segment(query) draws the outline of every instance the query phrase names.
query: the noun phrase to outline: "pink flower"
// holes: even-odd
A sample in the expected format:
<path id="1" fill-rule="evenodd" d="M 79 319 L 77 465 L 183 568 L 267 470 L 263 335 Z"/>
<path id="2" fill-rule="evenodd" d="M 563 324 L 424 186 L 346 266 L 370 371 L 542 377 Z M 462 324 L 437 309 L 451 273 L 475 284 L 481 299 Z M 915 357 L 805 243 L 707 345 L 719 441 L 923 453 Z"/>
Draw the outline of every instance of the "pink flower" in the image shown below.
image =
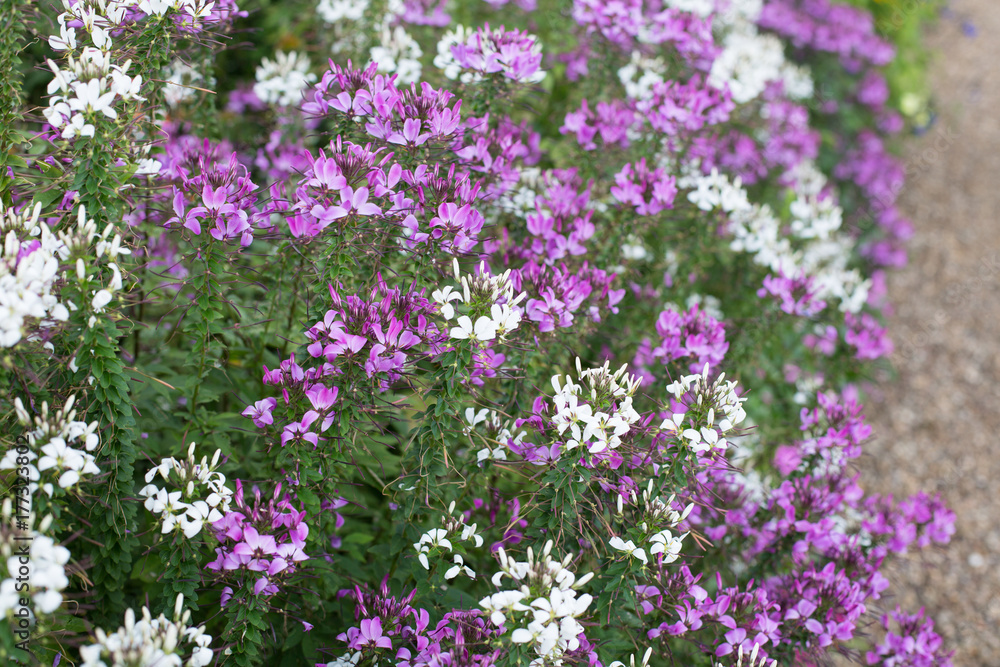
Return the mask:
<path id="1" fill-rule="evenodd" d="M 273 417 L 271 413 L 278 403 L 274 397 L 269 397 L 256 402 L 253 406 L 247 407 L 242 413 L 243 416 L 251 418 L 258 428 L 264 428 L 268 425 L 273 424 Z"/>
<path id="2" fill-rule="evenodd" d="M 381 619 L 377 617 L 369 619 L 363 619 L 360 624 L 360 631 L 356 628 L 351 628 L 346 635 L 349 640 L 349 647 L 356 650 L 366 647 L 387 648 L 392 648 L 392 643 L 390 638 L 383 635 L 382 632 Z"/>

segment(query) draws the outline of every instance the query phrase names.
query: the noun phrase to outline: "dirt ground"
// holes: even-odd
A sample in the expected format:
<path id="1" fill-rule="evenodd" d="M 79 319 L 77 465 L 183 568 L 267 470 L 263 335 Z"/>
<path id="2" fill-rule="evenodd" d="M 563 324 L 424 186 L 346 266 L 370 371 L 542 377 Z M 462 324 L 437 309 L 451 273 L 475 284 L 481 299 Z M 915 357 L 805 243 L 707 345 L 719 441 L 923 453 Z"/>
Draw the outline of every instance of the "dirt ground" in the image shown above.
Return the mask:
<path id="1" fill-rule="evenodd" d="M 888 327 L 897 348 L 892 360 L 899 378 L 881 378 L 866 408 L 876 434 L 862 465 L 865 489 L 903 496 L 922 490 L 940 493 L 957 515 L 957 531 L 949 547 L 920 551 L 898 559 L 887 573 L 892 584 L 883 607 L 925 608 L 948 646 L 955 649 L 955 667 L 1000 667 L 1000 456 L 989 453 L 1000 430 L 1000 179 L 1000 3 L 996 0 L 953 0 L 939 23 L 929 31 L 929 44 L 936 53 L 931 75 L 938 118 L 925 137 L 912 141 L 906 155 L 908 181 L 900 205 L 916 226 L 908 266 L 889 277 L 889 294 L 895 310 Z"/>

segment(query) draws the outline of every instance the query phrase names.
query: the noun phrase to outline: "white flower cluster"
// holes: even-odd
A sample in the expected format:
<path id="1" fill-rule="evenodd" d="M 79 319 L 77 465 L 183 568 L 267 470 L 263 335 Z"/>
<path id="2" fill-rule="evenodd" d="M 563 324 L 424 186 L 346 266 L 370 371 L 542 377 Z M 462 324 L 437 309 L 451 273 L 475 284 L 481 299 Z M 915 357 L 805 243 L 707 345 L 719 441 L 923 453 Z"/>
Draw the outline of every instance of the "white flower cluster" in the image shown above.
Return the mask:
<path id="1" fill-rule="evenodd" d="M 621 246 L 621 254 L 626 260 L 633 261 L 639 261 L 645 259 L 651 255 L 638 235 L 633 234 L 629 234 Z"/>
<path id="2" fill-rule="evenodd" d="M 669 563 L 678 559 L 686 533 L 674 537 L 672 532 L 693 510 L 693 504 L 687 505 L 682 513 L 671 508 L 676 496 L 672 495 L 665 501 L 659 496 L 652 497 L 654 480 L 650 479 L 646 489 L 643 493 L 644 515 L 654 524 L 652 528 L 645 520 L 639 524 L 639 530 L 646 539 L 650 555 L 663 554 L 663 563 Z M 636 546 L 632 540 L 625 541 L 620 536 L 613 536 L 609 541 L 609 546 L 638 559 L 645 565 L 648 561 L 645 550 Z M 623 500 L 620 494 L 617 499 L 618 514 L 623 515 Z M 638 501 L 633 490 L 633 502 Z"/>
<path id="3" fill-rule="evenodd" d="M 33 605 L 30 611 L 34 614 L 50 614 L 57 610 L 62 603 L 62 592 L 69 584 L 64 568 L 70 557 L 69 551 L 44 534 L 52 524 L 52 516 L 47 516 L 41 521 L 37 531 L 30 529 L 36 517 L 28 511 L 26 519 L 20 519 L 15 523 L 15 515 L 24 516 L 26 512 L 23 507 L 13 510 L 10 498 L 4 500 L 0 513 L 3 523 L 0 529 L 0 557 L 6 565 L 6 574 L 0 582 L 0 618 L 9 616 L 21 605 L 20 600 L 30 595 Z M 14 530 L 15 525 L 22 525 L 20 529 Z"/>
<path id="4" fill-rule="evenodd" d="M 731 662 L 724 664 L 720 662 L 716 663 L 715 667 L 777 667 L 778 663 L 776 659 L 772 659 L 769 663 L 765 656 L 761 655 L 758 663 L 758 658 L 760 645 L 756 642 L 748 655 L 745 652 L 741 644 L 738 648 L 736 663 Z M 748 657 L 748 662 L 744 662 L 744 657 Z"/>
<path id="5" fill-rule="evenodd" d="M 162 459 L 160 465 L 148 471 L 145 478 L 147 485 L 140 490 L 139 495 L 146 498 L 144 505 L 149 511 L 160 516 L 162 523 L 161 530 L 164 535 L 180 529 L 187 538 L 193 538 L 201 531 L 205 523 L 213 523 L 221 519 L 229 510 L 234 492 L 226 486 L 226 477 L 215 470 L 222 452 L 217 449 L 210 463 L 206 456 L 196 463 L 194 442 L 189 445 L 187 460 L 180 461 L 173 457 Z M 182 490 L 169 491 L 152 483 L 158 472 L 164 481 L 171 481 L 175 487 Z"/>
<path id="6" fill-rule="evenodd" d="M 627 97 L 637 100 L 647 101 L 651 98 L 654 85 L 664 82 L 668 66 L 662 58 L 647 56 L 637 49 L 631 53 L 630 62 L 618 70 L 617 75 L 626 92 Z"/>
<path id="7" fill-rule="evenodd" d="M 652 647 L 648 647 L 640 663 L 639 667 L 647 667 L 652 654 Z M 620 661 L 614 661 L 607 667 L 625 667 L 624 663 Z M 630 656 L 630 667 L 636 667 L 635 655 L 634 654 Z"/>
<path id="8" fill-rule="evenodd" d="M 361 20 L 370 4 L 368 0 L 320 0 L 317 6 L 317 12 L 324 21 L 330 24 L 337 24 L 346 21 L 357 21 Z"/>
<path id="9" fill-rule="evenodd" d="M 325 667 L 354 667 L 359 664 L 362 655 L 361 651 L 348 651 L 341 656 L 325 664 Z"/>
<path id="10" fill-rule="evenodd" d="M 772 81 L 782 81 L 786 95 L 793 99 L 805 99 L 811 96 L 813 91 L 813 82 L 808 68 L 786 61 L 782 44 L 776 36 L 759 34 L 756 24 L 763 7 L 762 0 L 717 0 L 717 8 L 713 18 L 713 29 L 724 33 L 720 45 L 724 48 L 714 62 L 709 75 L 708 84 L 720 90 L 728 86 L 735 102 L 743 104 L 757 98 Z M 697 13 L 703 16 L 703 3 L 684 0 L 680 3 L 675 1 L 670 4 L 699 4 Z"/>
<path id="11" fill-rule="evenodd" d="M 20 398 L 14 398 L 15 411 L 20 424 L 28 429 L 25 434 L 34 451 L 19 453 L 16 448 L 9 449 L 0 462 L 0 469 L 27 468 L 30 492 L 37 490 L 43 474 L 62 488 L 70 488 L 79 482 L 84 475 L 93 475 L 101 473 L 93 455 L 89 453 L 97 447 L 99 439 L 96 433 L 99 424 L 96 420 L 90 423 L 75 421 L 76 411 L 72 408 L 76 397 L 71 395 L 61 409 L 50 415 L 48 403 L 43 402 L 40 414 L 31 419 Z M 41 484 L 42 490 L 51 498 L 55 489 L 51 480 Z M 85 451 L 71 447 L 75 444 L 81 445 Z"/>
<path id="12" fill-rule="evenodd" d="M 781 78 L 782 68 L 785 63 L 782 43 L 775 35 L 760 35 L 753 24 L 741 22 L 739 26 L 729 31 L 722 41 L 723 50 L 714 61 L 708 79 L 708 84 L 720 90 L 728 87 L 735 102 L 742 104 L 757 98 L 765 89 L 768 83 Z"/>
<path id="13" fill-rule="evenodd" d="M 456 321 L 458 326 L 451 328 L 449 334 L 450 338 L 478 342 L 484 342 L 496 339 L 504 341 L 509 333 L 517 328 L 522 318 L 522 309 L 517 305 L 528 295 L 523 292 L 515 297 L 513 286 L 510 281 L 511 269 L 498 276 L 488 275 L 485 264 L 481 261 L 478 274 L 471 276 L 460 275 L 456 258 L 453 265 L 456 278 L 463 285 L 460 292 L 451 285 L 432 292 L 432 299 L 439 305 L 441 314 L 448 320 L 455 318 L 455 308 L 451 302 L 455 301 L 472 307 L 489 304 L 491 314 L 479 316 L 475 322 L 467 315 L 459 316 Z"/>
<path id="14" fill-rule="evenodd" d="M 194 67 L 179 59 L 175 59 L 172 63 L 163 70 L 162 77 L 166 85 L 163 90 L 165 100 L 168 106 L 174 107 L 196 96 L 198 92 L 193 86 L 204 82 L 204 72 L 209 71 L 208 66 Z"/>
<path id="15" fill-rule="evenodd" d="M 789 277 L 805 275 L 813 278 L 816 298 L 825 300 L 838 299 L 841 311 L 856 313 L 863 307 L 867 299 L 870 281 L 864 279 L 859 271 L 847 267 L 852 255 L 853 241 L 841 232 L 842 210 L 822 195 L 827 180 L 811 162 L 804 162 L 796 168 L 791 189 L 796 198 L 790 208 L 793 220 L 790 226 L 791 235 L 783 234 L 782 222 L 767 205 L 759 206 L 750 203 L 738 176 L 732 183 L 715 169 L 708 175 L 702 174 L 695 163 L 687 164 L 676 184 L 680 188 L 689 189 L 688 199 L 703 211 L 719 209 L 727 214 L 730 222 L 728 230 L 733 239 L 730 246 L 734 251 L 752 253 L 756 263 Z"/>
<path id="16" fill-rule="evenodd" d="M 256 83 L 253 89 L 258 98 L 263 102 L 281 107 L 293 106 L 301 101 L 303 91 L 316 81 L 316 75 L 309 71 L 310 63 L 307 57 L 294 51 L 288 53 L 278 50 L 274 61 L 265 57 L 256 71 Z"/>
<path id="17" fill-rule="evenodd" d="M 377 33 L 381 42 L 370 49 L 369 59 L 376 63 L 380 72 L 397 75 L 396 85 L 403 85 L 418 82 L 422 73 L 421 59 L 423 52 L 418 43 L 405 29 L 403 25 L 391 25 L 398 15 L 390 10 L 385 16 Z M 402 11 L 402 3 L 398 0 L 391 0 L 390 6 L 398 4 Z"/>
<path id="18" fill-rule="evenodd" d="M 212 636 L 205 634 L 205 626 L 195 627 L 189 625 L 191 611 L 183 610 L 183 596 L 179 594 L 175 606 L 173 620 L 168 620 L 164 614 L 153 620 L 148 608 L 143 607 L 141 620 L 137 620 L 132 609 L 126 610 L 124 626 L 111 635 L 99 628 L 94 632 L 97 643 L 80 647 L 81 660 L 80 667 L 128 667 L 136 665 L 163 667 L 203 667 L 211 663 L 214 655 L 210 647 Z M 189 650 L 191 655 L 185 660 L 184 656 Z"/>
<path id="19" fill-rule="evenodd" d="M 612 375 L 608 361 L 601 367 L 581 370 L 579 357 L 577 363 L 578 375 L 580 384 L 575 384 L 567 374 L 563 383 L 560 375 L 553 376 L 552 385 L 555 392 L 553 399 L 555 411 L 552 421 L 556 426 L 560 435 L 570 432 L 564 448 L 569 451 L 582 446 L 593 454 L 616 448 L 622 443 L 622 438 L 641 417 L 633 407 L 631 398 L 640 386 L 640 379 L 627 373 L 627 363 Z M 583 383 L 587 383 L 590 388 L 588 404 Z M 607 404 L 604 410 L 594 408 L 592 404 Z"/>
<path id="20" fill-rule="evenodd" d="M 85 47 L 77 58 L 68 55 L 65 68 L 61 68 L 51 60 L 47 61 L 55 76 L 48 86 L 48 93 L 53 96 L 44 112 L 47 121 L 55 128 L 62 128 L 62 138 L 69 139 L 78 136 L 95 136 L 94 122 L 98 114 L 114 120 L 118 115 L 114 107 L 115 99 L 132 100 L 142 100 L 141 93 L 142 76 L 130 77 L 127 73 L 132 61 L 127 61 L 121 66 L 112 63 L 110 54 L 97 48 Z"/>
<path id="21" fill-rule="evenodd" d="M 506 444 L 511 443 L 519 444 L 527 434 L 523 431 L 515 436 L 510 429 L 511 423 L 503 424 L 497 411 L 483 408 L 477 412 L 474 408 L 467 408 L 464 415 L 468 425 L 463 427 L 463 432 L 470 437 L 479 424 L 485 424 L 488 433 L 496 435 L 489 440 L 498 445 L 494 447 L 487 446 L 477 451 L 477 463 L 481 464 L 487 460 L 506 460 Z"/>
<path id="22" fill-rule="evenodd" d="M 490 223 L 496 223 L 502 213 L 511 213 L 520 220 L 525 220 L 529 214 L 540 213 L 551 216 L 551 212 L 536 206 L 537 191 L 542 185 L 540 168 L 535 167 L 524 167 L 520 170 L 518 183 L 500 194 L 496 200 L 496 205 L 483 212 Z"/>
<path id="23" fill-rule="evenodd" d="M 320 0 L 317 6 L 317 12 L 322 20 L 332 27 L 334 39 L 332 51 L 336 54 L 359 49 L 363 46 L 363 36 L 374 34 L 379 36 L 379 43 L 369 49 L 368 59 L 376 64 L 380 73 L 397 75 L 397 84 L 402 85 L 418 82 L 422 73 L 421 59 L 424 54 L 418 42 L 407 32 L 401 20 L 405 7 L 403 0 L 388 0 L 381 16 L 370 17 L 371 25 L 364 20 L 371 5 L 369 0 Z"/>
<path id="24" fill-rule="evenodd" d="M 499 588 L 505 575 L 514 580 L 516 589 L 504 590 L 482 599 L 479 604 L 488 613 L 493 624 L 499 626 L 510 616 L 514 627 L 510 640 L 516 644 L 529 644 L 539 657 L 531 662 L 532 666 L 548 665 L 557 666 L 562 664 L 562 655 L 579 647 L 578 636 L 584 629 L 577 619 L 585 613 L 593 598 L 588 593 L 577 597 L 577 591 L 594 576 L 592 572 L 578 579 L 568 568 L 573 556 L 569 553 L 560 561 L 551 559 L 553 542 L 549 539 L 536 561 L 532 548 L 527 549 L 527 561 L 517 561 L 507 556 L 503 548 L 499 548 L 500 571 L 493 576 L 492 583 Z"/>
<path id="25" fill-rule="evenodd" d="M 77 24 L 88 34 L 94 46 L 104 51 L 112 49 L 111 31 L 122 25 L 129 17 L 130 10 L 137 9 L 147 15 L 163 16 L 170 10 L 188 15 L 181 20 L 187 25 L 195 25 L 197 21 L 207 16 L 211 11 L 215 2 L 211 0 L 109 0 L 70 2 L 63 0 L 64 11 L 57 18 L 61 33 L 49 37 L 49 43 L 54 51 L 71 51 L 77 48 L 78 41 Z"/>
<path id="26" fill-rule="evenodd" d="M 471 541 L 478 548 L 483 545 L 483 537 L 477 534 L 477 524 L 466 524 L 464 515 L 460 513 L 455 517 L 454 512 L 456 504 L 453 500 L 449 506 L 447 515 L 442 520 L 443 528 L 436 528 L 425 532 L 413 546 L 417 552 L 419 561 L 427 571 L 430 567 L 428 556 L 433 549 L 451 552 L 454 548 L 449 536 L 456 536 L 459 541 L 464 542 Z M 476 573 L 470 568 L 464 564 L 464 559 L 461 554 L 454 554 L 451 567 L 445 572 L 445 580 L 451 580 L 463 572 L 471 579 L 475 579 Z"/>
<path id="27" fill-rule="evenodd" d="M 702 18 L 706 18 L 716 11 L 716 3 L 712 0 L 664 0 L 665 7 L 694 14 Z"/>
<path id="28" fill-rule="evenodd" d="M 709 366 L 706 362 L 702 373 L 685 376 L 668 386 L 667 390 L 679 401 L 690 392 L 694 398 L 687 411 L 674 413 L 662 422 L 660 428 L 673 433 L 688 444 L 692 451 L 702 453 L 717 449 L 725 451 L 727 447 L 726 437 L 747 418 L 742 405 L 746 398 L 739 397 L 736 392 L 737 385 L 735 381 L 725 381 L 725 372 L 712 382 L 708 382 Z M 691 418 L 692 412 L 701 418 Z"/>
<path id="29" fill-rule="evenodd" d="M 64 242 L 52 234 L 48 225 L 38 225 L 41 203 L 17 213 L 12 209 L 5 209 L 0 201 L 0 233 L 4 233 L 4 242 L 0 252 L 0 347 L 12 347 L 22 340 L 26 318 L 38 319 L 43 327 L 68 319 L 69 311 L 52 292 L 58 277 L 59 261 L 69 256 L 69 250 Z"/>

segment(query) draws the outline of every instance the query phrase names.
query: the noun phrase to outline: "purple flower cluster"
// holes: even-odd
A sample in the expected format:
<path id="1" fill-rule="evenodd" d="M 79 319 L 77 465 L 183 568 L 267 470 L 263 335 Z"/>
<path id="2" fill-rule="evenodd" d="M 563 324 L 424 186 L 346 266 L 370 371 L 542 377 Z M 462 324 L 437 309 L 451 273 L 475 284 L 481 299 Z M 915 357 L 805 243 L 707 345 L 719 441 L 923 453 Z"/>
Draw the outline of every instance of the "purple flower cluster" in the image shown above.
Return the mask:
<path id="1" fill-rule="evenodd" d="M 745 590 L 724 586 L 720 575 L 715 576 L 715 597 L 697 582 L 703 577 L 692 574 L 687 565 L 682 565 L 675 573 L 658 575 L 656 579 L 659 585 L 644 585 L 636 587 L 642 613 L 647 616 L 653 615 L 656 610 L 662 610 L 665 603 L 669 603 L 677 620 L 673 622 L 666 621 L 647 631 L 647 638 L 652 640 L 662 637 L 680 637 L 692 639 L 707 625 L 725 628 L 718 644 L 701 648 L 709 654 L 719 658 L 741 650 L 747 654 L 755 644 L 762 648 L 762 655 L 767 655 L 767 645 L 775 646 L 782 638 L 777 623 L 769 615 L 777 606 L 768 599 L 768 591 L 749 582 Z"/>
<path id="2" fill-rule="evenodd" d="M 881 667 L 952 667 L 953 652 L 946 652 L 942 647 L 942 639 L 934 630 L 934 621 L 925 617 L 923 608 L 917 614 L 906 614 L 898 606 L 893 612 L 883 615 L 881 622 L 886 634 L 885 640 L 872 651 L 865 653 L 866 665 L 877 665 Z M 893 631 L 893 620 L 897 629 Z"/>
<path id="3" fill-rule="evenodd" d="M 727 606 L 728 619 L 718 612 L 719 594 L 714 599 L 682 568 L 680 574 L 660 578 L 658 587 L 642 589 L 644 613 L 651 614 L 671 600 L 680 620 L 664 622 L 649 637 L 664 633 L 675 637 L 701 629 L 709 618 L 726 624 L 725 643 L 715 647 L 718 655 L 757 643 L 767 647 L 772 657 L 791 650 L 802 660 L 816 660 L 832 642 L 851 640 L 856 632 L 860 617 L 889 585 L 880 570 L 888 551 L 904 551 L 909 544 L 946 543 L 954 530 L 955 516 L 938 499 L 921 494 L 898 504 L 890 498 L 866 497 L 847 463 L 861 455 L 861 443 L 871 432 L 854 397 L 819 393 L 817 407 L 802 410 L 801 427 L 806 437 L 792 445 L 779 447 L 773 464 L 782 478 L 771 486 L 721 463 L 709 461 L 687 501 L 696 505 L 687 520 L 689 529 L 699 529 L 713 544 L 738 537 L 745 550 L 737 556 L 749 563 L 775 552 L 789 554 L 770 576 L 764 569 L 758 586 L 740 595 L 748 612 L 738 617 Z M 857 522 L 861 532 L 847 528 L 851 521 Z M 715 589 L 723 590 L 720 580 Z"/>
<path id="4" fill-rule="evenodd" d="M 174 145 L 174 150 L 168 150 L 160 176 L 161 180 L 174 180 L 172 203 L 175 216 L 165 221 L 164 226 L 170 228 L 176 224 L 183 227 L 198 237 L 206 226 L 211 236 L 218 241 L 238 241 L 242 248 L 252 244 L 254 227 L 263 229 L 270 226 L 269 217 L 257 207 L 256 185 L 251 181 L 247 168 L 241 164 L 235 152 L 230 153 L 227 160 L 222 157 L 223 146 L 210 146 L 206 140 L 200 147 L 192 138 Z M 187 208 L 193 202 L 195 206 Z"/>
<path id="5" fill-rule="evenodd" d="M 432 142 L 449 143 L 460 126 L 460 101 L 449 107 L 454 95 L 448 91 L 434 88 L 427 83 L 413 84 L 407 89 L 397 89 L 394 77 L 377 74 L 377 66 L 373 63 L 364 69 L 356 69 L 350 64 L 342 68 L 331 61 L 330 68 L 306 96 L 302 112 L 311 117 L 344 116 L 364 123 L 364 130 L 374 139 L 407 146 L 417 146 Z"/>
<path id="6" fill-rule="evenodd" d="M 712 38 L 712 19 L 656 4 L 647 4 L 639 0 L 573 0 L 573 17 L 584 33 L 580 37 L 585 41 L 587 37 L 598 35 L 627 53 L 641 44 L 672 46 L 687 63 L 699 69 L 707 70 L 720 49 Z M 577 55 L 582 61 L 573 65 L 584 74 L 587 72 L 586 49 L 581 49 Z"/>
<path id="7" fill-rule="evenodd" d="M 871 14 L 860 9 L 826 0 L 771 0 L 765 3 L 758 22 L 760 26 L 773 31 L 789 39 L 797 47 L 808 46 L 813 49 L 837 54 L 847 69 L 856 70 L 867 64 L 882 66 L 888 64 L 894 56 L 894 48 L 876 34 L 874 22 Z"/>
<path id="8" fill-rule="evenodd" d="M 644 377 L 644 384 L 651 384 L 659 375 L 651 366 L 657 362 L 665 366 L 679 359 L 690 359 L 687 368 L 692 372 L 698 372 L 708 363 L 712 368 L 720 364 L 729 348 L 729 344 L 726 340 L 724 324 L 703 310 L 696 304 L 684 312 L 670 308 L 661 312 L 658 317 L 655 326 L 661 340 L 655 348 L 649 338 L 643 339 L 633 361 L 636 372 Z"/>
<path id="9" fill-rule="evenodd" d="M 308 558 L 304 550 L 309 528 L 305 521 L 305 512 L 295 510 L 288 496 L 281 497 L 281 483 L 276 486 L 272 496 L 264 506 L 259 488 L 254 488 L 254 503 L 250 507 L 244 500 L 242 483 L 237 479 L 234 500 L 236 507 L 211 526 L 222 546 L 216 548 L 217 559 L 205 566 L 236 587 L 226 585 L 221 598 L 224 607 L 237 590 L 252 590 L 254 596 L 270 596 L 279 592 L 279 583 L 295 572 L 297 565 Z"/>
<path id="10" fill-rule="evenodd" d="M 378 284 L 370 291 L 367 301 L 356 295 L 342 297 L 333 286 L 329 286 L 333 307 L 326 312 L 324 319 L 306 331 L 305 335 L 311 342 L 307 349 L 311 358 L 324 360 L 323 374 L 341 375 L 362 364 L 368 378 L 380 377 L 383 388 L 398 379 L 407 361 L 410 350 L 425 341 L 436 340 L 436 327 L 428 322 L 426 314 L 431 304 L 419 293 L 390 287 L 379 277 Z"/>
<path id="11" fill-rule="evenodd" d="M 361 586 L 340 591 L 340 596 L 353 598 L 357 624 L 338 636 L 353 651 L 360 651 L 362 656 L 391 656 L 401 667 L 434 667 L 447 664 L 463 664 L 475 667 L 489 667 L 495 664 L 501 649 L 489 649 L 490 643 L 500 632 L 479 610 L 451 610 L 431 630 L 429 613 L 424 609 L 415 608 L 411 605 L 416 589 L 400 599 L 390 595 L 387 575 L 376 592 Z M 328 665 L 339 664 L 336 660 Z M 317 667 L 325 667 L 321 662 Z"/>
<path id="12" fill-rule="evenodd" d="M 855 349 L 857 359 L 876 359 L 887 356 L 893 352 L 894 347 L 884 327 L 871 315 L 863 312 L 859 318 L 849 312 L 845 317 L 846 324 L 845 341 Z"/>
<path id="13" fill-rule="evenodd" d="M 367 301 L 356 295 L 343 296 L 330 284 L 329 289 L 333 307 L 304 334 L 308 340 L 307 353 L 314 362 L 298 365 L 293 354 L 273 370 L 264 365 L 263 384 L 280 386 L 283 398 L 282 417 L 277 426 L 273 412 L 279 405 L 276 398 L 268 397 L 248 406 L 241 414 L 251 419 L 258 428 L 280 430 L 281 447 L 306 443 L 316 450 L 325 433 L 336 420 L 335 406 L 343 386 L 355 391 L 374 391 L 369 382 L 362 382 L 359 372 L 363 370 L 364 378 L 376 380 L 376 386 L 382 391 L 399 378 L 412 354 L 422 345 L 428 345 L 432 354 L 442 352 L 441 335 L 427 317 L 431 304 L 419 293 L 390 287 L 379 277 L 378 284 L 370 291 Z M 298 472 L 289 479 L 296 481 Z"/>
<path id="14" fill-rule="evenodd" d="M 802 317 L 811 317 L 822 311 L 826 306 L 825 301 L 816 298 L 811 277 L 803 275 L 796 278 L 789 278 L 783 275 L 776 276 L 769 275 L 764 278 L 763 286 L 757 293 L 759 297 L 763 298 L 769 295 L 780 301 L 780 307 L 783 312 Z"/>
<path id="15" fill-rule="evenodd" d="M 625 164 L 615 176 L 615 183 L 610 190 L 612 196 L 623 204 L 635 207 L 635 211 L 639 216 L 654 215 L 672 207 L 677 190 L 675 177 L 671 176 L 662 168 L 648 169 L 645 158 L 641 158 L 635 165 Z"/>
<path id="16" fill-rule="evenodd" d="M 561 134 L 574 134 L 580 146 L 589 151 L 598 148 L 593 139 L 599 135 L 603 144 L 611 146 L 616 144 L 622 148 L 628 148 L 630 141 L 628 137 L 628 129 L 636 129 L 636 113 L 623 100 L 602 101 L 598 103 L 593 111 L 589 108 L 587 100 L 583 98 L 579 111 L 567 113 L 563 126 L 559 128 Z"/>
<path id="17" fill-rule="evenodd" d="M 486 74 L 501 73 L 504 77 L 520 82 L 536 82 L 545 75 L 540 70 L 542 58 L 541 49 L 536 38 L 528 33 L 515 30 L 506 31 L 504 26 L 492 31 L 488 23 L 479 29 L 467 40 L 451 47 L 451 53 L 459 67 L 482 75 Z"/>

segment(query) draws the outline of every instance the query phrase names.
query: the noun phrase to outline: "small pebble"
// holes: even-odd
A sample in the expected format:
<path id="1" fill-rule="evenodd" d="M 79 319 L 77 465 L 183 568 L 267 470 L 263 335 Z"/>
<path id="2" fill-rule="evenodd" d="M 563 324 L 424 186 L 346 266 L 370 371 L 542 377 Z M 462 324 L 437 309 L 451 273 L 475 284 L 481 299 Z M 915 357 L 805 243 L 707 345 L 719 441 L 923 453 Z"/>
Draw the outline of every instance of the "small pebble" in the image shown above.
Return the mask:
<path id="1" fill-rule="evenodd" d="M 976 568 L 982 568 L 985 564 L 985 559 L 979 552 L 974 552 L 968 556 L 968 562 L 970 566 Z"/>

